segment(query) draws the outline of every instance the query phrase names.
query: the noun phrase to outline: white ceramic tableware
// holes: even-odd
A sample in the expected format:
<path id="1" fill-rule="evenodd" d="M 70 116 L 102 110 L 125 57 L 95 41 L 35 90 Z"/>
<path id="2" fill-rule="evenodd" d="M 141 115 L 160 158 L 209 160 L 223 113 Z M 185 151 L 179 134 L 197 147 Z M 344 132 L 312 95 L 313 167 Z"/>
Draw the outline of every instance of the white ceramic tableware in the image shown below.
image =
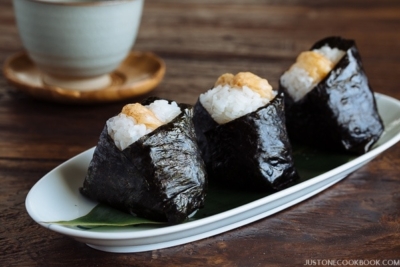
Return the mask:
<path id="1" fill-rule="evenodd" d="M 88 150 L 59 166 L 43 177 L 30 191 L 26 199 L 26 207 L 29 214 L 36 222 L 46 228 L 73 238 L 98 250 L 121 253 L 154 250 L 183 244 L 222 233 L 266 217 L 298 203 L 326 189 L 343 179 L 349 174 L 367 163 L 400 140 L 400 101 L 384 95 L 376 94 L 378 108 L 385 125 L 385 131 L 372 150 L 350 161 L 300 183 L 278 192 L 232 208 L 222 212 L 173 226 L 100 227 L 87 230 L 76 227 L 69 227 L 51 223 L 51 221 L 70 220 L 86 214 L 97 204 L 79 194 L 79 189 L 82 185 L 88 166 L 95 148 Z M 213 204 L 211 199 L 206 200 L 205 206 Z M 223 198 L 223 193 L 217 196 Z"/>
<path id="2" fill-rule="evenodd" d="M 13 0 L 17 25 L 22 42 L 29 56 L 43 74 L 43 79 L 46 84 L 74 90 L 92 90 L 107 87 L 111 81 L 108 74 L 115 70 L 128 54 L 136 39 L 141 19 L 143 0 L 26 0 Z"/>

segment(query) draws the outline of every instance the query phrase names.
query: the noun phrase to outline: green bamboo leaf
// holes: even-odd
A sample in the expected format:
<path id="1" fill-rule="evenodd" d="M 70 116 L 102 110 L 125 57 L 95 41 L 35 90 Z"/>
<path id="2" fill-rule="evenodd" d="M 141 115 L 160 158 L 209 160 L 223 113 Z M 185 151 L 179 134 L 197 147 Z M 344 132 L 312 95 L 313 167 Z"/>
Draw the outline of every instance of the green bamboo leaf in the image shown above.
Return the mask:
<path id="1" fill-rule="evenodd" d="M 124 226 L 129 226 L 143 224 L 166 224 L 163 222 L 159 222 L 146 219 L 134 216 L 130 214 L 115 209 L 103 204 L 97 204 L 88 214 L 78 218 L 72 220 L 66 221 L 61 221 L 51 222 L 51 223 L 63 225 L 68 226 L 76 226 L 82 228 L 93 228 L 103 226 L 115 226 L 119 227 Z"/>
<path id="2" fill-rule="evenodd" d="M 321 151 L 305 146 L 294 144 L 293 149 L 293 153 L 295 164 L 301 178 L 297 183 L 300 183 L 330 170 L 352 160 L 356 156 L 340 153 L 336 153 Z M 209 186 L 204 209 L 199 210 L 189 221 L 196 220 L 211 216 L 243 205 L 267 196 L 274 192 L 264 192 L 260 193 L 243 191 L 230 189 L 214 183 L 214 181 L 209 181 Z M 86 215 L 76 219 L 68 221 L 51 222 L 57 224 L 69 226 L 74 226 L 82 228 L 91 228 L 103 226 L 114 226 L 118 227 L 145 224 L 164 224 L 166 223 L 153 221 L 131 215 L 102 204 L 98 204 L 93 210 Z"/>

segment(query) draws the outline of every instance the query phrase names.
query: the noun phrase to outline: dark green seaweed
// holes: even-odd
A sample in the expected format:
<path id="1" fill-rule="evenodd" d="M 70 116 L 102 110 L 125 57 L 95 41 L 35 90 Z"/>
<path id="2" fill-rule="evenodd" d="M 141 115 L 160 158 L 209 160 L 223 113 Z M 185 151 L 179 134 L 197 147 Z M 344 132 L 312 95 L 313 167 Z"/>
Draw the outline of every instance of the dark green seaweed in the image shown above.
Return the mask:
<path id="1" fill-rule="evenodd" d="M 285 94 L 286 123 L 290 140 L 325 150 L 362 154 L 368 151 L 374 143 L 378 140 L 384 129 L 382 121 L 378 113 L 373 91 L 369 85 L 367 77 L 363 69 L 360 55 L 354 41 L 336 37 L 328 37 L 316 43 L 310 50 L 317 49 L 327 44 L 332 48 L 337 48 L 346 52 L 345 56 L 341 59 L 330 73 L 314 88 L 300 100 L 296 102 L 287 94 Z M 286 92 L 288 91 L 280 83 L 280 90 Z"/>
<path id="2" fill-rule="evenodd" d="M 251 113 L 221 125 L 215 122 L 199 101 L 195 105 L 193 118 L 199 145 L 201 149 L 203 158 L 207 166 L 210 182 L 214 181 L 227 187 L 253 191 L 270 191 L 279 190 L 290 185 L 298 176 L 294 166 L 291 147 L 286 134 L 283 99 L 283 95 L 279 94 L 268 104 Z"/>
<path id="3" fill-rule="evenodd" d="M 182 113 L 171 122 L 158 128 L 140 139 L 122 151 L 116 147 L 113 140 L 108 134 L 106 125 L 101 134 L 86 176 L 83 186 L 80 190 L 82 194 L 101 203 L 107 204 L 113 207 L 144 218 L 159 221 L 166 221 L 171 224 L 183 222 L 192 212 L 204 206 L 204 202 L 207 184 L 205 168 L 197 144 L 192 119 L 193 111 L 192 106 L 180 104 Z M 157 98 L 151 98 L 143 102 L 144 106 L 152 102 Z"/>

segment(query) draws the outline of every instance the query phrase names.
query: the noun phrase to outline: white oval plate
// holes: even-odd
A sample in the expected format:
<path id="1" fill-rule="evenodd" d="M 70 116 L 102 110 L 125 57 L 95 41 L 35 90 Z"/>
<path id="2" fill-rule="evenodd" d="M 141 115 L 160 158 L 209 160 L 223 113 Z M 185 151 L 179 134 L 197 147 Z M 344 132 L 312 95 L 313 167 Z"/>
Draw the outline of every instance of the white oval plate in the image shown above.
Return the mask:
<path id="1" fill-rule="evenodd" d="M 78 190 L 82 185 L 88 166 L 94 151 L 94 147 L 76 156 L 57 167 L 42 178 L 33 186 L 26 198 L 26 208 L 31 218 L 44 227 L 59 233 L 69 236 L 98 250 L 120 253 L 148 251 L 174 246 L 194 241 L 222 233 L 266 217 L 302 201 L 318 193 L 334 184 L 365 164 L 400 140 L 400 101 L 381 94 L 376 94 L 378 108 L 385 125 L 385 132 L 371 151 L 348 162 L 282 191 L 269 195 L 209 216 L 204 216 L 199 219 L 173 226 L 146 226 L 124 227 L 103 227 L 86 230 L 75 227 L 69 227 L 45 222 L 75 219 L 88 213 L 97 203 L 89 200 L 81 195 Z"/>

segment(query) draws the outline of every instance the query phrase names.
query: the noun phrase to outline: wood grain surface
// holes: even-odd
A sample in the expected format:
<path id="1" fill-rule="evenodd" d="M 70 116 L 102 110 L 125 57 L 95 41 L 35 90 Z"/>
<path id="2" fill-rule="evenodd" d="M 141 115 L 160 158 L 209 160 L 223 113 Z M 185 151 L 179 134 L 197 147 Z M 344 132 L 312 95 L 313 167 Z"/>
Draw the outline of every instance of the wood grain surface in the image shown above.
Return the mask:
<path id="1" fill-rule="evenodd" d="M 199 94 L 209 89 L 220 74 L 227 72 L 251 71 L 268 79 L 275 89 L 283 71 L 290 66 L 300 51 L 309 49 L 315 41 L 331 35 L 339 35 L 356 41 L 371 85 L 375 91 L 400 99 L 400 0 L 352 0 L 322 1 L 292 0 L 281 1 L 269 0 L 146 0 L 138 40 L 132 50 L 152 52 L 164 59 L 167 68 L 164 79 L 154 91 L 141 97 L 103 105 L 68 105 L 36 100 L 20 92 L 0 75 L 0 266 L 164 266 L 302 266 L 311 260 L 326 259 L 348 260 L 367 259 L 381 260 L 388 259 L 400 260 L 400 143 L 394 146 L 334 186 L 312 198 L 272 216 L 223 234 L 180 246 L 148 252 L 128 254 L 115 254 L 98 251 L 71 239 L 37 225 L 27 214 L 24 203 L 28 191 L 45 174 L 69 158 L 95 145 L 106 120 L 117 113 L 125 103 L 138 101 L 150 95 L 173 99 L 179 102 L 195 103 Z M 0 63 L 4 63 L 7 57 L 23 50 L 15 22 L 11 0 L 0 0 Z"/>

